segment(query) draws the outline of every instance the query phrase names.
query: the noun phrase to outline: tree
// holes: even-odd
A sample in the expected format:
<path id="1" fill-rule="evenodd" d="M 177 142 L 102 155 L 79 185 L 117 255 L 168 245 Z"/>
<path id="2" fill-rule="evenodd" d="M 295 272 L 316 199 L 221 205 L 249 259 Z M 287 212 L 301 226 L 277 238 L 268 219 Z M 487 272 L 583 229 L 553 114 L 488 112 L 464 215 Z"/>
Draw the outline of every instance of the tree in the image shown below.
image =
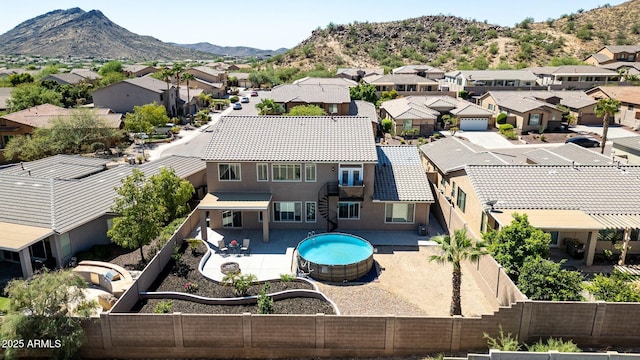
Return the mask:
<path id="1" fill-rule="evenodd" d="M 585 289 L 591 293 L 596 299 L 609 302 L 640 302 L 640 290 L 634 282 L 632 277 L 615 269 L 610 276 L 601 274 L 595 275 L 590 284 L 585 285 Z"/>
<path id="2" fill-rule="evenodd" d="M 83 290 L 87 285 L 83 279 L 71 272 L 61 271 L 39 273 L 27 280 L 13 280 L 6 286 L 5 291 L 9 299 L 10 307 L 9 313 L 3 318 L 0 336 L 3 340 L 26 341 L 30 339 L 46 339 L 59 340 L 60 347 L 47 350 L 39 350 L 37 354 L 31 352 L 22 354 L 20 348 L 26 348 L 26 344 L 19 347 L 5 347 L 4 354 L 6 359 L 14 359 L 21 355 L 37 355 L 57 359 L 65 359 L 72 358 L 75 353 L 81 346 L 84 339 L 84 334 L 80 319 L 89 317 L 97 304 L 95 301 L 88 301 Z"/>
<path id="3" fill-rule="evenodd" d="M 581 301 L 583 298 L 581 294 L 582 286 L 582 278 L 579 272 L 562 269 L 560 264 L 555 262 L 538 257 L 533 258 L 528 257 L 522 267 L 517 286 L 529 299 L 534 300 L 561 301 Z"/>
<path id="4" fill-rule="evenodd" d="M 154 103 L 141 106 L 134 106 L 134 113 L 127 113 L 124 120 L 125 124 L 125 128 L 127 131 L 136 133 L 141 132 L 147 134 L 151 134 L 154 127 L 163 126 L 170 120 L 163 105 L 158 104 L 154 102 Z"/>
<path id="5" fill-rule="evenodd" d="M 351 100 L 362 100 L 376 104 L 378 98 L 375 86 L 370 84 L 361 84 L 350 88 L 350 94 Z"/>
<path id="6" fill-rule="evenodd" d="M 194 75 L 190 73 L 183 73 L 181 77 L 181 80 L 186 82 L 187 94 L 187 98 L 186 105 L 188 109 L 186 114 L 190 115 L 191 113 L 190 100 L 191 102 L 190 91 L 189 82 L 195 79 Z"/>
<path id="7" fill-rule="evenodd" d="M 172 69 L 171 69 L 175 77 L 175 78 L 177 85 L 177 94 L 175 98 L 175 108 L 177 112 L 179 108 L 180 110 L 179 104 L 180 98 L 179 93 L 180 95 L 180 86 L 181 76 L 184 71 L 185 67 L 186 66 L 182 63 L 177 62 L 173 64 Z"/>
<path id="8" fill-rule="evenodd" d="M 26 83 L 32 83 L 34 82 L 34 78 L 31 74 L 27 73 L 20 73 L 16 74 L 13 74 L 9 75 L 8 79 L 11 85 L 11 86 L 15 87 L 21 84 Z"/>
<path id="9" fill-rule="evenodd" d="M 259 110 L 259 115 L 279 115 L 284 113 L 285 109 L 283 105 L 275 102 L 273 99 L 263 98 L 259 103 L 254 106 Z"/>
<path id="10" fill-rule="evenodd" d="M 301 105 L 293 107 L 285 116 L 326 116 L 327 114 L 325 110 L 320 107 L 316 105 L 310 105 Z"/>
<path id="11" fill-rule="evenodd" d="M 126 78 L 122 73 L 116 72 L 111 72 L 102 76 L 102 77 L 97 84 L 101 87 L 105 87 L 115 83 L 117 83 L 126 79 Z"/>
<path id="12" fill-rule="evenodd" d="M 162 67 L 160 70 L 159 75 L 167 84 L 167 90 L 171 89 L 170 88 L 171 82 L 172 76 L 173 78 L 174 73 L 173 69 L 166 67 Z"/>
<path id="13" fill-rule="evenodd" d="M 122 180 L 122 186 L 116 189 L 118 195 L 112 208 L 113 212 L 120 215 L 113 219 L 113 226 L 107 233 L 114 243 L 126 248 L 134 249 L 139 248 L 142 262 L 146 262 L 142 247 L 151 243 L 153 239 L 159 235 L 166 217 L 165 209 L 158 199 L 151 182 L 145 182 L 144 174 L 137 169 L 133 169 L 132 174 Z"/>
<path id="14" fill-rule="evenodd" d="M 18 86 L 11 92 L 11 98 L 7 100 L 7 105 L 11 112 L 15 112 L 39 105 L 47 103 L 59 106 L 62 106 L 62 98 L 61 94 L 55 91 L 47 89 L 39 85 L 32 83 L 26 83 Z"/>
<path id="15" fill-rule="evenodd" d="M 484 239 L 488 244 L 488 251 L 504 269 L 509 276 L 516 282 L 520 274 L 521 268 L 525 261 L 529 257 L 538 257 L 547 258 L 549 255 L 549 245 L 551 241 L 550 235 L 530 225 L 526 214 L 520 215 L 517 213 L 513 213 L 514 220 L 508 225 L 497 231 L 493 230 L 482 235 Z"/>
<path id="16" fill-rule="evenodd" d="M 98 72 L 101 76 L 106 76 L 107 74 L 114 73 L 122 73 L 122 63 L 114 60 L 115 61 L 110 61 L 101 66 Z"/>
<path id="17" fill-rule="evenodd" d="M 461 302 L 461 283 L 462 279 L 461 262 L 467 260 L 476 261 L 482 255 L 486 254 L 483 242 L 474 242 L 466 235 L 466 229 L 459 229 L 454 231 L 454 237 L 446 236 L 437 237 L 433 239 L 439 244 L 442 254 L 440 255 L 432 255 L 429 261 L 435 261 L 441 264 L 451 263 L 453 265 L 452 280 L 452 299 L 450 313 L 452 315 L 462 315 Z"/>
<path id="18" fill-rule="evenodd" d="M 188 213 L 190 209 L 188 203 L 192 195 L 195 191 L 193 186 L 189 181 L 184 180 L 177 176 L 174 169 L 169 170 L 165 168 L 161 168 L 159 173 L 150 177 L 149 180 L 160 204 L 165 209 L 166 217 L 166 221 L 169 222 Z"/>
<path id="19" fill-rule="evenodd" d="M 601 146 L 601 154 L 605 153 L 604 152 L 605 144 L 607 140 L 608 126 L 609 128 L 610 121 L 613 116 L 620 111 L 621 102 L 618 100 L 610 98 L 604 98 L 599 100 L 594 108 L 595 113 L 597 117 L 603 117 L 603 130 Z"/>

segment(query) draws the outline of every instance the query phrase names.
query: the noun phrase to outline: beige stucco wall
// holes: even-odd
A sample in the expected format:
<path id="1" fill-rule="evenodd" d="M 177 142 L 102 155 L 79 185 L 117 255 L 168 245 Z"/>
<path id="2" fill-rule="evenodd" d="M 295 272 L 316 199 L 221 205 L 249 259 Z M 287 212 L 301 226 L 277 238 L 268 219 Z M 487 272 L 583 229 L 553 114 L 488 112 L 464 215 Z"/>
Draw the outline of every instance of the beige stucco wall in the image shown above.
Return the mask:
<path id="1" fill-rule="evenodd" d="M 154 102 L 164 105 L 169 116 L 174 116 L 175 112 L 176 89 L 172 87 L 169 91 L 164 91 L 162 94 L 133 85 L 126 82 L 120 82 L 104 88 L 97 90 L 93 93 L 94 104 L 96 107 L 109 108 L 118 113 L 122 113 L 133 112 L 134 106 L 139 106 L 153 103 Z"/>
<path id="2" fill-rule="evenodd" d="M 636 150 L 635 151 L 626 147 L 622 146 L 619 144 L 614 144 L 612 150 L 617 157 L 626 156 L 628 164 L 633 165 L 640 165 L 640 152 Z M 625 164 L 625 161 L 623 160 L 621 161 Z"/>

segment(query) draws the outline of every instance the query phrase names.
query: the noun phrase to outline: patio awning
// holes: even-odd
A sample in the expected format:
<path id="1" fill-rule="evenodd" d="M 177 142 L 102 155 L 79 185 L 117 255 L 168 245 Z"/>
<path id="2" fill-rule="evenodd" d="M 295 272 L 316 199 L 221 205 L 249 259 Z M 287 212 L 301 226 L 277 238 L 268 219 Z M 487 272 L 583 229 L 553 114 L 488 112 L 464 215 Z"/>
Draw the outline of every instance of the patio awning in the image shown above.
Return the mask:
<path id="1" fill-rule="evenodd" d="M 604 228 L 616 229 L 635 228 L 640 228 L 640 215 L 614 214 L 593 214 L 590 216 L 597 221 L 601 223 Z"/>
<path id="2" fill-rule="evenodd" d="M 54 234 L 53 230 L 46 228 L 15 224 L 3 222 L 0 222 L 0 250 L 5 250 L 18 252 L 29 246 Z"/>
<path id="3" fill-rule="evenodd" d="M 198 209 L 205 210 L 267 210 L 272 198 L 272 193 L 233 192 L 213 192 L 207 194 L 198 206 Z"/>
<path id="4" fill-rule="evenodd" d="M 504 209 L 499 212 L 493 211 L 489 214 L 502 226 L 509 225 L 513 219 L 512 214 L 517 212 L 519 214 L 527 214 L 528 219 L 530 224 L 536 228 L 552 230 L 564 230 L 568 229 L 579 230 L 594 230 L 603 228 L 602 224 L 580 210 L 566 210 L 544 209 Z"/>

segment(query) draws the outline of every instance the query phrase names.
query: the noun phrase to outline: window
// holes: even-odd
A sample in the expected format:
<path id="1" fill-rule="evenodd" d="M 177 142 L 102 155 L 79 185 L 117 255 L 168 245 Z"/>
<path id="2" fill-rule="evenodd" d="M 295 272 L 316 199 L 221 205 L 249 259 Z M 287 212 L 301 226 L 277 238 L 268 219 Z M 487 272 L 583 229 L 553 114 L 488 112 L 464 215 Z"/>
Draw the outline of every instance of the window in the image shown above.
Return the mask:
<path id="1" fill-rule="evenodd" d="M 69 233 L 65 233 L 60 235 L 61 253 L 62 256 L 65 260 L 72 255 L 72 250 L 70 238 Z"/>
<path id="2" fill-rule="evenodd" d="M 339 179 L 339 185 L 344 186 L 362 186 L 363 182 L 362 177 L 362 165 L 340 165 L 339 174 L 340 174 Z"/>
<path id="3" fill-rule="evenodd" d="M 464 211 L 465 213 L 466 201 L 466 193 L 460 188 L 458 188 L 457 197 L 457 205 L 463 213 Z"/>
<path id="4" fill-rule="evenodd" d="M 529 123 L 530 126 L 539 126 L 540 124 L 540 114 L 530 114 Z"/>
<path id="5" fill-rule="evenodd" d="M 359 219 L 359 215 L 360 203 L 356 202 L 339 202 L 338 207 L 338 219 L 348 219 L 355 220 Z"/>
<path id="6" fill-rule="evenodd" d="M 405 119 L 403 122 L 403 130 L 411 130 L 413 127 L 413 123 L 412 119 Z"/>
<path id="7" fill-rule="evenodd" d="M 273 175 L 272 177 L 273 181 L 301 181 L 301 164 L 274 164 L 272 167 L 273 171 Z"/>
<path id="8" fill-rule="evenodd" d="M 258 164 L 257 165 L 257 181 L 268 181 L 268 164 L 260 163 Z"/>
<path id="9" fill-rule="evenodd" d="M 329 113 L 332 114 L 337 114 L 338 112 L 338 104 L 329 104 Z"/>
<path id="10" fill-rule="evenodd" d="M 488 104 L 488 110 L 489 110 L 493 111 L 494 109 L 494 104 Z"/>
<path id="11" fill-rule="evenodd" d="M 634 105 L 630 104 L 628 106 L 628 110 L 631 111 L 635 110 L 634 109 Z"/>
<path id="12" fill-rule="evenodd" d="M 241 212 L 237 211 L 223 211 L 222 215 L 222 219 L 223 227 L 239 228 L 242 227 L 242 219 Z"/>
<path id="13" fill-rule="evenodd" d="M 454 197 L 455 196 L 456 186 L 456 182 L 454 181 L 453 183 L 452 181 L 451 197 Z"/>
<path id="14" fill-rule="evenodd" d="M 258 222 L 263 222 L 263 213 L 262 211 L 258 211 Z"/>
<path id="15" fill-rule="evenodd" d="M 547 233 L 549 233 L 551 238 L 551 241 L 549 245 L 552 247 L 558 247 L 558 243 L 559 233 L 558 231 L 551 231 Z"/>
<path id="16" fill-rule="evenodd" d="M 316 211 L 317 207 L 316 202 L 307 202 L 305 203 L 306 211 L 306 222 L 314 223 L 317 221 L 316 216 Z"/>
<path id="17" fill-rule="evenodd" d="M 234 164 L 218 164 L 219 172 L 219 181 L 241 181 L 240 170 L 240 164 L 236 163 Z"/>
<path id="18" fill-rule="evenodd" d="M 310 182 L 315 182 L 316 180 L 316 164 L 305 164 L 305 181 Z"/>
<path id="19" fill-rule="evenodd" d="M 386 204 L 385 211 L 385 223 L 414 223 L 414 204 L 396 203 L 390 203 Z"/>
<path id="20" fill-rule="evenodd" d="M 447 183 L 446 178 L 442 175 L 441 174 L 441 179 L 440 183 L 444 190 L 445 188 L 446 190 L 446 185 Z"/>
<path id="21" fill-rule="evenodd" d="M 301 214 L 302 202 L 274 202 L 274 222 L 301 222 Z"/>

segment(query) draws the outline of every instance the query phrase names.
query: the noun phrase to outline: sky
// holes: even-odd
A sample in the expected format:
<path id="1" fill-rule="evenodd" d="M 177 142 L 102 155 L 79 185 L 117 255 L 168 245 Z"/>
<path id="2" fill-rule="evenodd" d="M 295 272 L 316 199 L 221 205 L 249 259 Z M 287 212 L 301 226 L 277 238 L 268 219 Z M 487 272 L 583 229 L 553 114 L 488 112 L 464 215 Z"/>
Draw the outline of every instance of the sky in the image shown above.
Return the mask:
<path id="1" fill-rule="evenodd" d="M 204 42 L 222 46 L 247 46 L 262 49 L 292 48 L 310 36 L 313 30 L 326 27 L 329 23 L 346 24 L 354 22 L 380 22 L 400 20 L 427 15 L 452 15 L 503 26 L 511 26 L 529 17 L 541 21 L 576 12 L 580 9 L 589 10 L 604 4 L 619 5 L 624 0 L 486 0 L 482 1 L 472 0 L 386 0 L 243 0 L 239 1 L 193 0 L 183 2 L 164 0 L 18 0 L 4 4 L 0 17 L 0 34 L 7 32 L 24 21 L 54 10 L 78 7 L 86 11 L 99 10 L 112 21 L 136 34 L 154 36 L 162 41 L 186 44 Z"/>

